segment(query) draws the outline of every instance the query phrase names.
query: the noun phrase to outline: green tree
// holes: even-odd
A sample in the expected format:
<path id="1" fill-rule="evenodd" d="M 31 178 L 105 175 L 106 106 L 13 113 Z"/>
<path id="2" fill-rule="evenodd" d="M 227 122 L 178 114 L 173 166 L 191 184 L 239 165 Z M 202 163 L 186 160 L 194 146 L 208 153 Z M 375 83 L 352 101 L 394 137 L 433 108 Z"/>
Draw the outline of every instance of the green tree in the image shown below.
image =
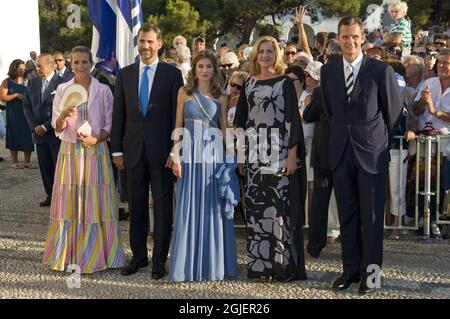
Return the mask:
<path id="1" fill-rule="evenodd" d="M 41 51 L 46 52 L 52 52 L 58 50 L 63 52 L 69 50 L 78 45 L 91 46 L 92 32 L 92 25 L 88 17 L 87 8 L 87 2 L 84 0 L 39 0 L 40 31 L 41 47 Z M 75 4 L 80 7 L 81 19 L 81 24 L 79 28 L 69 28 L 67 25 L 67 18 L 71 15 L 67 11 L 70 4 Z"/>
<path id="2" fill-rule="evenodd" d="M 148 17 L 147 22 L 156 23 L 163 31 L 163 40 L 166 46 L 169 46 L 172 42 L 173 38 L 178 35 L 182 35 L 186 37 L 189 42 L 196 34 L 205 34 L 208 30 L 211 24 L 210 22 L 206 20 L 200 21 L 200 16 L 198 11 L 185 0 L 169 0 L 167 3 L 164 14 L 159 16 L 151 15 Z"/>
<path id="3" fill-rule="evenodd" d="M 447 0 L 409 0 L 408 3 L 408 16 L 411 18 L 413 25 L 422 28 L 426 26 L 435 25 L 446 27 L 450 26 L 450 2 Z"/>

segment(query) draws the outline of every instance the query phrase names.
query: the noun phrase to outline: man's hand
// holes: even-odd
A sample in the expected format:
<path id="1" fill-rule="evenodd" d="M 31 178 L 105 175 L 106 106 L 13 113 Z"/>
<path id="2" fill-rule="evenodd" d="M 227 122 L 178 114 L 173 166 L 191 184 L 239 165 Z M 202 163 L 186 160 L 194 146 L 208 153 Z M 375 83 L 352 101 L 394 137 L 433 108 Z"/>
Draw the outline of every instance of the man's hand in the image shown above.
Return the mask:
<path id="1" fill-rule="evenodd" d="M 113 163 L 116 167 L 116 168 L 120 170 L 124 170 L 125 168 L 123 157 L 124 156 L 113 156 L 112 159 Z"/>
<path id="2" fill-rule="evenodd" d="M 404 136 L 407 142 L 409 142 L 413 140 L 414 140 L 415 136 L 416 136 L 414 132 L 412 131 L 407 131 Z"/>
<path id="3" fill-rule="evenodd" d="M 421 101 L 426 105 L 428 109 L 430 114 L 434 114 L 436 111 L 434 107 L 434 103 L 433 102 L 431 93 L 428 86 L 427 85 L 423 91 L 422 90 L 421 97 Z"/>
<path id="4" fill-rule="evenodd" d="M 34 130 L 35 134 L 41 137 L 46 133 L 46 132 L 42 126 L 38 126 L 34 128 Z"/>

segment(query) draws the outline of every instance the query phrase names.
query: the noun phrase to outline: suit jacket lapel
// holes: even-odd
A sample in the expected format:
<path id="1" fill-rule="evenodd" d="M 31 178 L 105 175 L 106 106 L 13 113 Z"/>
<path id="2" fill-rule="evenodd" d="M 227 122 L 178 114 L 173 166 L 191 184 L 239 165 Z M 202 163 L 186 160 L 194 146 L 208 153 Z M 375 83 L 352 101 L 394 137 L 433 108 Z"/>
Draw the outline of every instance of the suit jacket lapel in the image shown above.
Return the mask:
<path id="1" fill-rule="evenodd" d="M 149 106 L 147 114 L 148 114 L 154 104 L 155 101 L 159 91 L 161 89 L 163 82 L 163 78 L 165 75 L 163 71 L 163 67 L 161 62 L 158 62 L 157 68 L 155 73 L 154 76 L 152 86 L 150 93 L 149 102 Z"/>
<path id="2" fill-rule="evenodd" d="M 132 88 L 132 97 L 133 101 L 132 106 L 136 108 L 137 112 L 140 113 L 139 106 L 139 62 L 136 62 L 133 66 L 133 67 L 130 71 L 130 75 L 128 79 L 124 79 L 128 82 L 129 88 Z"/>
<path id="3" fill-rule="evenodd" d="M 337 92 L 338 95 L 344 105 L 348 105 L 348 101 L 346 96 L 345 77 L 343 66 L 343 61 L 342 59 L 338 59 L 336 64 L 335 62 L 335 73 L 338 84 L 340 86 Z"/>
<path id="4" fill-rule="evenodd" d="M 42 89 L 43 81 L 42 77 L 39 77 L 39 82 L 37 82 L 38 84 L 36 88 L 37 88 L 38 98 L 39 96 L 38 100 L 39 104 L 41 104 L 43 100 L 43 96 Z"/>
<path id="5" fill-rule="evenodd" d="M 370 78 L 370 61 L 366 55 L 364 55 L 363 58 L 362 63 L 355 82 L 351 97 L 350 104 L 352 104 L 358 97 Z"/>
<path id="6" fill-rule="evenodd" d="M 50 93 L 54 91 L 54 84 L 57 79 L 58 76 L 55 72 L 51 80 L 47 86 L 47 87 L 44 92 L 43 91 L 41 103 L 44 103 L 50 95 Z M 41 87 L 42 89 L 42 84 L 43 80 L 41 78 Z"/>

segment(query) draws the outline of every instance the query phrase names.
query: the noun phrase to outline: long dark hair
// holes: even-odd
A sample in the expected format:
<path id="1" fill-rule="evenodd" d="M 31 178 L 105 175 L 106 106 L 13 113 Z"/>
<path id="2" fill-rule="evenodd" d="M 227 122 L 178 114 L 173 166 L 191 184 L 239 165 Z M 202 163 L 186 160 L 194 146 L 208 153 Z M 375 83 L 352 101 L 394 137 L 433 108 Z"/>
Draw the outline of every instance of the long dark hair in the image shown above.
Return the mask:
<path id="1" fill-rule="evenodd" d="M 20 65 L 24 64 L 26 63 L 22 60 L 20 59 L 16 59 L 14 60 L 13 60 L 9 67 L 9 70 L 7 74 L 10 79 L 15 80 L 17 77 L 17 69 L 18 69 Z"/>
<path id="2" fill-rule="evenodd" d="M 198 62 L 202 59 L 206 59 L 210 60 L 213 66 L 214 72 L 211 80 L 210 87 L 210 91 L 214 98 L 218 99 L 223 94 L 222 83 L 222 78 L 220 75 L 218 66 L 217 61 L 215 57 L 211 52 L 207 51 L 199 51 L 194 57 L 191 64 L 191 70 L 189 71 L 187 81 L 185 86 L 185 90 L 188 95 L 192 95 L 198 86 L 198 80 L 195 74 L 196 66 Z"/>

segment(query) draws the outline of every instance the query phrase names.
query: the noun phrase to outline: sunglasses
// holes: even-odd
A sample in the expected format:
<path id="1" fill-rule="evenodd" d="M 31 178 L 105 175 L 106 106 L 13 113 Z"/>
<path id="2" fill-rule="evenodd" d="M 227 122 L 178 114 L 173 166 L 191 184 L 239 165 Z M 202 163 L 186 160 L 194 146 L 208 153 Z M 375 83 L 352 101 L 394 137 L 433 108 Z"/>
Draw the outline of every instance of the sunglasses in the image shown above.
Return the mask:
<path id="1" fill-rule="evenodd" d="M 241 90 L 242 89 L 242 85 L 234 84 L 236 83 L 232 83 L 229 85 L 233 88 L 237 88 L 235 89 Z"/>
<path id="2" fill-rule="evenodd" d="M 427 54 L 426 52 L 412 52 L 412 55 L 414 55 L 424 58 L 428 55 Z"/>
<path id="3" fill-rule="evenodd" d="M 223 63 L 222 68 L 230 68 L 234 65 L 231 63 L 229 64 L 224 64 Z"/>
<path id="4" fill-rule="evenodd" d="M 392 54 L 398 55 L 398 56 L 402 54 L 402 50 L 400 49 L 390 48 L 387 50 L 385 51 Z"/>
<path id="5" fill-rule="evenodd" d="M 64 59 L 55 59 L 56 62 L 60 62 L 64 61 Z"/>
<path id="6" fill-rule="evenodd" d="M 436 46 L 440 46 L 445 47 L 448 45 L 444 42 L 436 42 L 432 43 Z"/>
<path id="7" fill-rule="evenodd" d="M 292 51 L 285 51 L 285 53 L 284 54 L 288 56 L 289 55 L 294 55 L 298 52 Z"/>

